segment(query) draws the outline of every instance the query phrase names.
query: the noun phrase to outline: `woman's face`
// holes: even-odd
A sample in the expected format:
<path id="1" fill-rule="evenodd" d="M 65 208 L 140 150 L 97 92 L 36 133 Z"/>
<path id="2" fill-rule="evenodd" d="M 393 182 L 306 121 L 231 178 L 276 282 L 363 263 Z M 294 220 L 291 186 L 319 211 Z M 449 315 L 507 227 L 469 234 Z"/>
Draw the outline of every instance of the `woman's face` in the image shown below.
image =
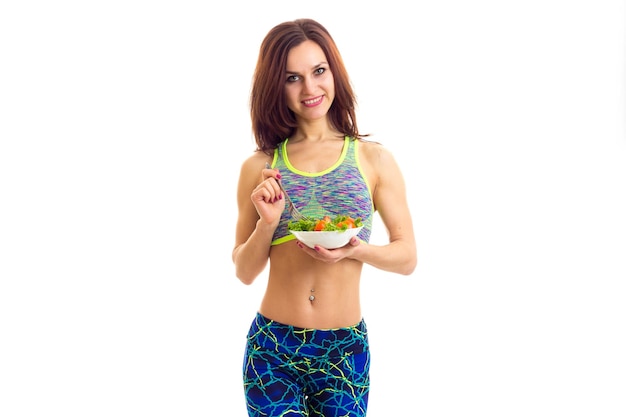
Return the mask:
<path id="1" fill-rule="evenodd" d="M 329 67 L 326 56 L 320 46 L 311 40 L 307 40 L 290 50 L 288 54 L 286 68 L 287 73 L 285 83 L 285 90 L 289 109 L 293 111 L 298 119 L 311 121 L 325 117 L 334 99 L 335 94 L 334 79 Z"/>

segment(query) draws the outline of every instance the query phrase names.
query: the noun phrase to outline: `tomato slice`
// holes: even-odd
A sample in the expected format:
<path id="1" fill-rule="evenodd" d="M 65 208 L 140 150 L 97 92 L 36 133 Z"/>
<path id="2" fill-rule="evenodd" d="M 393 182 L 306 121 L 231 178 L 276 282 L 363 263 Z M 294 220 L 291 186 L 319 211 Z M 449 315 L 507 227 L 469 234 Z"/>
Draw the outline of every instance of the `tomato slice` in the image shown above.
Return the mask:
<path id="1" fill-rule="evenodd" d="M 323 231 L 325 227 L 328 222 L 322 219 L 317 221 L 314 228 L 314 231 Z"/>
<path id="2" fill-rule="evenodd" d="M 338 223 L 337 226 L 338 228 L 342 228 L 345 226 L 346 230 L 347 229 L 355 228 L 356 227 L 354 219 L 353 219 L 350 217 L 349 217 L 344 220 Z"/>

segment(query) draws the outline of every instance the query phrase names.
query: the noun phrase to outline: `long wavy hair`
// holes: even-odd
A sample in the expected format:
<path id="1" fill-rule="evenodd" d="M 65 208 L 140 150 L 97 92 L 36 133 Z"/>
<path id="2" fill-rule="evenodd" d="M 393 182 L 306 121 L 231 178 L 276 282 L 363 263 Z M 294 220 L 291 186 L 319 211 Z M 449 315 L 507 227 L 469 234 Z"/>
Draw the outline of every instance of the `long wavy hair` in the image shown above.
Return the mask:
<path id="1" fill-rule="evenodd" d="M 329 110 L 328 115 L 331 125 L 345 135 L 358 139 L 368 135 L 359 134 L 355 115 L 356 98 L 346 69 L 336 44 L 327 29 L 313 19 L 299 19 L 279 24 L 271 29 L 262 42 L 255 70 L 253 76 L 250 98 L 250 109 L 252 129 L 258 150 L 270 154 L 278 144 L 293 134 L 298 126 L 294 113 L 288 108 L 285 92 L 287 56 L 290 50 L 308 39 L 316 42 L 323 50 L 334 78 L 335 90 L 335 98 Z"/>

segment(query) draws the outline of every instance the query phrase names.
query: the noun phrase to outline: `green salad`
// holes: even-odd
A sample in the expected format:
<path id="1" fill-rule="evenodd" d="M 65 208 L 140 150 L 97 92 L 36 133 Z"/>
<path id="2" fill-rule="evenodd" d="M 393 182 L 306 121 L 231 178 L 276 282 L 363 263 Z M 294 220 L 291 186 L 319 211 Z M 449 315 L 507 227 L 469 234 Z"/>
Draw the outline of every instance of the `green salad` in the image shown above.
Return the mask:
<path id="1" fill-rule="evenodd" d="M 288 224 L 288 230 L 299 231 L 338 231 L 361 227 L 363 226 L 361 218 L 352 219 L 352 217 L 345 215 L 338 215 L 333 218 L 329 216 L 325 216 L 321 219 L 308 219 L 296 221 L 290 221 Z"/>

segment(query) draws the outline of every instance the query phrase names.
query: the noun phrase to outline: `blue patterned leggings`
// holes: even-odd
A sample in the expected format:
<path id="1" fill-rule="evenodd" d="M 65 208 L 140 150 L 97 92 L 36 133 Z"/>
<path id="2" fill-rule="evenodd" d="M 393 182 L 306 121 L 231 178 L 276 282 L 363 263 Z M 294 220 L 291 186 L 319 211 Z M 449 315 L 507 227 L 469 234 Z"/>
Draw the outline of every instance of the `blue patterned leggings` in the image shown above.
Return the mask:
<path id="1" fill-rule="evenodd" d="M 323 330 L 300 328 L 275 322 L 257 313 L 249 330 L 243 366 L 243 381 L 249 417 L 309 416 L 314 417 L 362 417 L 366 415 L 370 382 L 369 378 L 370 356 L 366 326 L 363 320 L 354 326 L 335 329 Z"/>

